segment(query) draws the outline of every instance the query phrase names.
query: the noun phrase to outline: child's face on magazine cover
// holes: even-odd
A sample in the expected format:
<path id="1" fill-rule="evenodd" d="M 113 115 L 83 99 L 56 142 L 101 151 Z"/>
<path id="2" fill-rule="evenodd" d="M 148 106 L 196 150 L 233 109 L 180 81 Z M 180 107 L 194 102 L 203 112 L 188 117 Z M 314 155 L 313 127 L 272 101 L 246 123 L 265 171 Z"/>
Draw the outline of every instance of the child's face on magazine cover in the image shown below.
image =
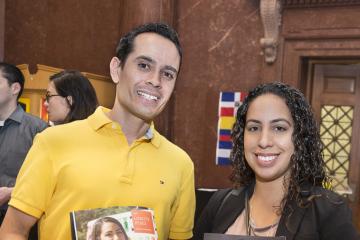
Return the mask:
<path id="1" fill-rule="evenodd" d="M 124 234 L 122 230 L 117 224 L 110 222 L 106 222 L 102 225 L 101 230 L 100 240 L 126 240 L 125 234 Z"/>

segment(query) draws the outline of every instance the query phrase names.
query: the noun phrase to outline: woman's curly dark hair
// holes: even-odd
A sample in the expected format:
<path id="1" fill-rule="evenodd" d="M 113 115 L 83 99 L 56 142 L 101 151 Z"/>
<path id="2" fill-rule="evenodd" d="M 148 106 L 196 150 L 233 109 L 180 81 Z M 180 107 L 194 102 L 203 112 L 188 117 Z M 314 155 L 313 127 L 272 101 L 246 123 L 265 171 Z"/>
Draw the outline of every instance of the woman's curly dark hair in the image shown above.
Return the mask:
<path id="1" fill-rule="evenodd" d="M 315 186 L 322 186 L 323 183 L 329 181 L 325 171 L 325 164 L 323 160 L 322 153 L 323 146 L 320 137 L 317 124 L 314 117 L 311 107 L 302 93 L 298 90 L 288 85 L 278 82 L 273 83 L 268 83 L 260 85 L 250 91 L 243 103 L 238 109 L 235 123 L 232 130 L 232 134 L 233 148 L 231 154 L 231 158 L 233 166 L 233 170 L 230 178 L 237 187 L 250 185 L 255 180 L 255 175 L 245 159 L 244 152 L 244 131 L 246 120 L 247 111 L 251 102 L 259 96 L 266 94 L 272 94 L 281 97 L 285 102 L 288 107 L 294 122 L 294 128 L 292 136 L 292 140 L 294 145 L 294 151 L 290 161 L 290 168 L 291 174 L 288 185 L 288 190 L 281 203 L 280 208 L 282 211 L 286 201 L 295 199 L 300 205 L 300 186 L 305 183 Z"/>

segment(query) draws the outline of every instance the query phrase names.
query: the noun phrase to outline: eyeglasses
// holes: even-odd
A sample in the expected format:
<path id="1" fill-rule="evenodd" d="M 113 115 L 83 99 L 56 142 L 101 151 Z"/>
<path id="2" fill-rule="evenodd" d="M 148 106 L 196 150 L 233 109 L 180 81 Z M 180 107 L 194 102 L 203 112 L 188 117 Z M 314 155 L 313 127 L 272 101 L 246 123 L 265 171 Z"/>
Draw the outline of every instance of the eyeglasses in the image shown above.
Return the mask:
<path id="1" fill-rule="evenodd" d="M 45 98 L 47 102 L 49 102 L 50 98 L 56 96 L 62 96 L 57 94 L 52 94 L 46 93 Z"/>

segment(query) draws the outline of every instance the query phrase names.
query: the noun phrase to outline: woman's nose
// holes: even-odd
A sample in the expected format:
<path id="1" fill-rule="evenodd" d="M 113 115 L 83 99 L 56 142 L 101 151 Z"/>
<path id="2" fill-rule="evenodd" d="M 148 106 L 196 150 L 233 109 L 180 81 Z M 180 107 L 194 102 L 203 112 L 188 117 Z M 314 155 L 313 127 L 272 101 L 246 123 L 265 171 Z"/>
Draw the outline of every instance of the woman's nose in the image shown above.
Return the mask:
<path id="1" fill-rule="evenodd" d="M 261 133 L 260 138 L 258 144 L 261 148 L 266 148 L 272 145 L 272 135 L 270 131 L 266 130 L 262 130 Z"/>

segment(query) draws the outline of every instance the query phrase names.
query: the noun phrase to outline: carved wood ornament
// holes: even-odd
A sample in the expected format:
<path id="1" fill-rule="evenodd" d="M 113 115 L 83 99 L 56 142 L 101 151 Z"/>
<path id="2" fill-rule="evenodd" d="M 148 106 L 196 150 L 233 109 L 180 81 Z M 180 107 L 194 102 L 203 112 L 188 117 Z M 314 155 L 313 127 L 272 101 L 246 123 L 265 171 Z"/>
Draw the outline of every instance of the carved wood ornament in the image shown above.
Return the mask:
<path id="1" fill-rule="evenodd" d="M 260 38 L 260 44 L 263 49 L 265 60 L 266 63 L 271 64 L 276 60 L 277 53 L 277 49 L 279 37 L 279 31 L 281 23 L 281 0 L 261 0 L 260 5 L 260 13 L 264 29 L 264 38 Z"/>

